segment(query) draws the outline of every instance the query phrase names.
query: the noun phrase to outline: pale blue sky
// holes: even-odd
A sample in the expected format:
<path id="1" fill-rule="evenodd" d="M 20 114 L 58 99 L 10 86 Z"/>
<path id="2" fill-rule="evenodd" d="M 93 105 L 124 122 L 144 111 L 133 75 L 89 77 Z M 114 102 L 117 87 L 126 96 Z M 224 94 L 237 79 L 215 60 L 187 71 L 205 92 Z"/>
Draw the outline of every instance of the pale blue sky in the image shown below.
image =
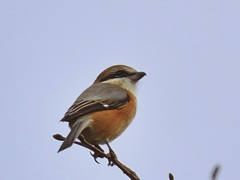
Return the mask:
<path id="1" fill-rule="evenodd" d="M 29 180 L 102 179 L 128 179 L 117 167 L 107 167 L 107 160 L 100 160 L 100 165 L 95 163 L 88 150 L 75 146 L 58 154 L 57 151 L 61 143 L 53 139 L 52 135 L 58 133 L 66 136 L 69 131 L 67 124 L 58 122 L 78 95 L 93 82 L 98 74 L 110 65 L 125 64 L 146 72 L 147 76 L 142 79 L 138 91 L 138 113 L 134 121 L 124 134 L 111 143 L 120 160 L 138 173 L 141 179 L 168 179 L 168 173 L 172 172 L 177 180 L 208 180 L 213 167 L 219 163 L 222 167 L 218 180 L 240 179 L 240 79 L 240 1 L 235 0 L 221 1 L 214 0 L 152 1 L 116 0 L 102 1 L 25 1 L 11 1 L 1 0 L 0 5 L 0 108 L 1 118 L 0 133 L 1 137 L 0 160 L 0 179 L 10 180 L 21 179 Z"/>

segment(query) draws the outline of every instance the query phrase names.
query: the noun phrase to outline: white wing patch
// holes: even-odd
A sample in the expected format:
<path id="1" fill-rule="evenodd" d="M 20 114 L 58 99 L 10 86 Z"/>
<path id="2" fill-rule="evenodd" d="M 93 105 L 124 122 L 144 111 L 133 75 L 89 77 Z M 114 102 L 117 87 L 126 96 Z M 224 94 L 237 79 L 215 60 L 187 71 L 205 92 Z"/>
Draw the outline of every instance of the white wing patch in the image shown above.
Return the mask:
<path id="1" fill-rule="evenodd" d="M 101 104 L 106 108 L 108 108 L 110 106 L 107 104 Z"/>

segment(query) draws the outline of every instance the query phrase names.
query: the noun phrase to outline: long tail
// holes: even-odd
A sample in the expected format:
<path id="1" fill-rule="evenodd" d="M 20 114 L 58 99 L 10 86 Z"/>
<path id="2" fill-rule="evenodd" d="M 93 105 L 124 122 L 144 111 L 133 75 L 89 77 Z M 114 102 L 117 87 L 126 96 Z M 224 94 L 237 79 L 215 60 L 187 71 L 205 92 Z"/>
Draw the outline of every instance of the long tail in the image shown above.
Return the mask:
<path id="1" fill-rule="evenodd" d="M 85 127 L 89 124 L 90 121 L 89 120 L 85 120 L 80 122 L 79 122 L 75 124 L 72 128 L 70 132 L 60 147 L 58 151 L 58 153 L 63 150 L 70 147 L 81 133 Z"/>

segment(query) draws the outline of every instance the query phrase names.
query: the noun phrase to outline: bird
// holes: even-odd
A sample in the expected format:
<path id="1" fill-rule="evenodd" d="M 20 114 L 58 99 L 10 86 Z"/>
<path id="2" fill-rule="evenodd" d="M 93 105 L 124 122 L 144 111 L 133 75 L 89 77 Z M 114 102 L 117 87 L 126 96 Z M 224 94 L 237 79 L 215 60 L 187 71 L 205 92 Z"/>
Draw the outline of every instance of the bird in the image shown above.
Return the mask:
<path id="1" fill-rule="evenodd" d="M 126 65 L 114 65 L 109 67 L 99 74 L 93 84 L 81 93 L 67 111 L 64 116 L 60 121 L 64 122 L 68 122 L 71 130 L 59 148 L 58 153 L 70 147 L 76 139 L 80 139 L 82 135 L 87 142 L 100 148 L 99 144 L 105 144 L 110 148 L 109 142 L 111 142 L 124 132 L 134 118 L 137 110 L 136 86 L 138 81 L 147 74 L 144 72 L 135 70 L 135 69 Z"/>

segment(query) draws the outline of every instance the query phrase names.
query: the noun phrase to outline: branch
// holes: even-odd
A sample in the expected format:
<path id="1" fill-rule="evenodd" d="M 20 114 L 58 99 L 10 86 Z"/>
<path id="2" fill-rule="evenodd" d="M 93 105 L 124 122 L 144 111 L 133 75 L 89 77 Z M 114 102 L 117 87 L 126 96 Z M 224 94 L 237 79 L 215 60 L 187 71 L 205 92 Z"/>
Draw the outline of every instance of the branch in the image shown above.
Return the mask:
<path id="1" fill-rule="evenodd" d="M 169 173 L 169 180 L 174 180 L 174 177 L 172 173 Z"/>
<path id="2" fill-rule="evenodd" d="M 101 156 L 102 157 L 107 158 L 109 162 L 113 162 L 111 164 L 115 164 L 118 168 L 122 170 L 122 172 L 128 176 L 131 180 L 140 180 L 136 173 L 126 166 L 119 161 L 118 160 L 116 157 L 111 156 L 111 154 L 107 154 L 102 151 L 86 141 L 85 141 L 84 137 L 82 140 L 81 138 L 81 142 L 77 141 L 74 142 L 74 144 L 76 144 L 86 148 Z M 65 139 L 66 138 L 59 134 L 55 134 L 54 136 L 53 134 L 53 138 L 60 141 L 64 141 Z M 110 165 L 110 163 L 108 164 Z"/>
<path id="3" fill-rule="evenodd" d="M 220 166 L 218 165 L 216 165 L 213 170 L 212 173 L 212 177 L 211 175 L 212 180 L 217 180 L 217 175 L 218 175 L 220 170 Z"/>

